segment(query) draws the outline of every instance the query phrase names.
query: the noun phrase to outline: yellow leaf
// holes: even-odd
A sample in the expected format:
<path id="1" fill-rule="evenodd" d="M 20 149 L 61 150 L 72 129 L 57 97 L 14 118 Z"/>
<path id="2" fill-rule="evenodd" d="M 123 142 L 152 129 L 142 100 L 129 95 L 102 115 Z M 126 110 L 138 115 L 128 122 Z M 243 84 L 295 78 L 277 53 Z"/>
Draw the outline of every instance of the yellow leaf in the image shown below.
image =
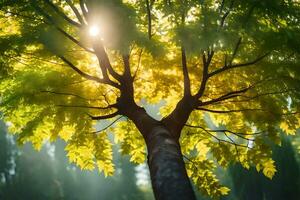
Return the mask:
<path id="1" fill-rule="evenodd" d="M 276 171 L 277 171 L 275 165 L 274 166 L 274 161 L 271 159 L 270 159 L 264 163 L 263 164 L 263 174 L 270 179 L 272 179 Z"/>
<path id="2" fill-rule="evenodd" d="M 230 191 L 230 189 L 226 187 L 221 187 L 219 190 L 222 195 L 227 195 Z"/>
<path id="3" fill-rule="evenodd" d="M 287 133 L 285 134 L 291 135 L 295 135 L 296 131 L 295 128 L 288 126 L 290 125 L 286 122 L 284 121 L 280 123 L 280 128 L 285 132 Z"/>
<path id="4" fill-rule="evenodd" d="M 62 139 L 66 141 L 68 141 L 71 137 L 74 132 L 75 132 L 75 128 L 72 126 L 63 126 L 62 129 L 59 134 Z"/>

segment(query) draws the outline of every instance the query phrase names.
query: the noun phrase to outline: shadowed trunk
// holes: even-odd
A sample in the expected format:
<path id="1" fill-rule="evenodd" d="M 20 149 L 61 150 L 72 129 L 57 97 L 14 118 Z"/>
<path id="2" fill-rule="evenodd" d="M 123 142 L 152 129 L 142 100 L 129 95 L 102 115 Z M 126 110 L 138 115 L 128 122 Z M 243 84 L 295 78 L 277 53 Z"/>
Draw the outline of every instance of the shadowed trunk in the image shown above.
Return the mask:
<path id="1" fill-rule="evenodd" d="M 185 165 L 178 141 L 171 133 L 162 122 L 156 120 L 150 117 L 143 108 L 137 108 L 135 109 L 130 109 L 131 113 L 126 113 L 128 117 L 132 120 L 144 137 L 148 151 L 148 162 L 153 190 L 156 200 L 195 200 L 196 198 L 186 171 Z"/>
<path id="2" fill-rule="evenodd" d="M 146 140 L 148 151 L 148 164 L 150 171 L 152 185 L 155 196 L 157 200 L 192 200 L 196 199 L 190 182 L 187 175 L 184 163 L 179 144 L 175 140 L 170 134 L 168 130 L 162 126 L 158 126 L 153 128 L 149 136 Z"/>

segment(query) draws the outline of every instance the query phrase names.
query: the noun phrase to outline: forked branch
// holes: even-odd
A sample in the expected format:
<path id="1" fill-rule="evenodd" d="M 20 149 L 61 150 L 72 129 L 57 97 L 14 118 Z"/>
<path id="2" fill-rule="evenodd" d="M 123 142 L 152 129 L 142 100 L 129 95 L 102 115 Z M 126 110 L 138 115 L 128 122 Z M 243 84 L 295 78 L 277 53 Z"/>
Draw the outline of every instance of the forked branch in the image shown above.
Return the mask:
<path id="1" fill-rule="evenodd" d="M 104 79 L 110 80 L 111 81 L 108 75 L 108 71 L 109 72 L 111 76 L 120 82 L 121 82 L 122 78 L 122 76 L 115 71 L 112 66 L 110 62 L 109 58 L 101 41 L 99 40 L 98 40 L 94 42 L 94 49 L 97 57 L 99 61 L 99 63 Z"/>
<path id="2" fill-rule="evenodd" d="M 202 56 L 203 68 L 202 79 L 199 90 L 198 91 L 196 95 L 194 96 L 198 99 L 203 95 L 206 87 L 206 84 L 209 78 L 209 74 L 208 69 L 214 55 L 214 51 L 209 51 L 208 49 L 207 57 L 207 59 L 205 54 L 204 52 Z"/>

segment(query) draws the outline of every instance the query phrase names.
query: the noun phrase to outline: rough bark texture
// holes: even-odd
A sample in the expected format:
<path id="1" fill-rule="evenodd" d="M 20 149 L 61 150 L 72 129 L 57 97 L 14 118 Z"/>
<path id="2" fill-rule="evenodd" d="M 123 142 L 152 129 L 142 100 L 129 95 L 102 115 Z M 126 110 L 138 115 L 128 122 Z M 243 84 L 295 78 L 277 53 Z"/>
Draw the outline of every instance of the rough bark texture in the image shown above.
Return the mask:
<path id="1" fill-rule="evenodd" d="M 196 200 L 195 195 L 188 177 L 186 171 L 178 140 L 169 130 L 163 122 L 155 120 L 148 115 L 144 109 L 134 104 L 126 106 L 131 108 L 126 110 L 126 114 L 135 124 L 143 136 L 147 145 L 148 155 L 148 164 L 154 193 L 156 200 Z"/>
<path id="2" fill-rule="evenodd" d="M 149 136 L 146 140 L 148 151 L 148 164 L 150 171 L 152 185 L 156 200 L 192 200 L 196 199 L 195 195 L 190 182 L 187 175 L 186 171 L 185 166 L 179 145 L 169 131 L 165 127 L 161 126 L 155 126 L 152 130 Z"/>

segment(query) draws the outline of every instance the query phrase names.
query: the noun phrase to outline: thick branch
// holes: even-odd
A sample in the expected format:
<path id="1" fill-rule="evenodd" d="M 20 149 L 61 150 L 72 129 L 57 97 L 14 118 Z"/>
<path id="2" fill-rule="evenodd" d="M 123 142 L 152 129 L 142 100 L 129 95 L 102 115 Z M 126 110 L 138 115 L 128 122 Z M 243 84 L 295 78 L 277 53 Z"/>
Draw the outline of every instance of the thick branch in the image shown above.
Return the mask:
<path id="1" fill-rule="evenodd" d="M 188 119 L 192 111 L 196 108 L 198 104 L 198 100 L 194 97 L 190 96 L 184 96 L 178 103 L 172 113 L 162 120 L 162 121 L 165 125 L 172 133 L 176 140 L 180 138 L 181 131 Z"/>
<path id="2" fill-rule="evenodd" d="M 98 57 L 100 67 L 103 74 L 104 79 L 110 80 L 109 79 L 109 75 L 108 77 L 107 71 L 117 80 L 121 82 L 122 78 L 123 77 L 116 72 L 115 72 L 111 65 L 109 58 L 105 50 L 101 41 L 100 40 L 94 41 L 94 49 L 96 53 L 97 59 Z"/>
<path id="3" fill-rule="evenodd" d="M 171 114 L 162 120 L 165 125 L 170 129 L 176 139 L 179 139 L 181 131 L 189 117 L 192 111 L 197 108 L 198 105 L 199 107 L 199 101 L 198 99 L 203 95 L 208 77 L 208 68 L 212 60 L 214 53 L 214 51 L 208 51 L 207 59 L 204 53 L 203 54 L 203 73 L 202 80 L 199 91 L 198 92 L 195 96 L 188 95 L 184 95 L 184 97 L 180 100 Z M 188 77 L 188 72 L 186 71 L 183 75 L 187 75 L 185 78 L 185 86 L 187 86 L 189 90 L 185 90 L 185 94 L 189 93 L 190 91 L 190 83 Z M 185 63 L 186 61 L 185 54 L 183 50 L 183 69 L 187 67 Z"/>

